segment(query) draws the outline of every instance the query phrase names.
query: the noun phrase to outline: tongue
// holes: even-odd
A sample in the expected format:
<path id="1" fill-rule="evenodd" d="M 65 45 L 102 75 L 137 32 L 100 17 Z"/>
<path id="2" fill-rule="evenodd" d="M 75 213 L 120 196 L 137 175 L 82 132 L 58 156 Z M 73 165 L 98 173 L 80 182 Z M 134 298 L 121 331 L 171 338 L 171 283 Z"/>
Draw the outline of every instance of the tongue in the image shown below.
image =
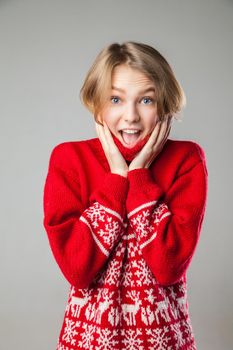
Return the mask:
<path id="1" fill-rule="evenodd" d="M 130 134 L 123 132 L 122 133 L 122 137 L 125 143 L 129 145 L 133 145 L 137 140 L 139 136 L 139 132 L 134 134 Z"/>

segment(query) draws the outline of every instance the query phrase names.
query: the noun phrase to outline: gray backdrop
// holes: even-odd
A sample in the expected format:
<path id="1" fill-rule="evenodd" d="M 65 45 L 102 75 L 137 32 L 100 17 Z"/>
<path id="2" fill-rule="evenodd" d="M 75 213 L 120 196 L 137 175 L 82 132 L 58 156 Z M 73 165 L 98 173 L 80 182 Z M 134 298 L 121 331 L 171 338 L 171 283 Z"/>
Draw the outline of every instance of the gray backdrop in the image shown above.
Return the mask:
<path id="1" fill-rule="evenodd" d="M 227 0 L 136 1 L 110 0 L 95 1 L 55 0 L 1 0 L 0 5 L 0 102 L 1 202 L 1 236 L 0 246 L 1 290 L 0 349 L 37 350 L 55 349 L 67 300 L 69 286 L 58 268 L 52 255 L 42 223 L 43 217 L 42 201 L 44 184 L 50 152 L 55 145 L 63 141 L 84 139 L 96 137 L 92 115 L 81 105 L 78 97 L 79 91 L 87 70 L 102 47 L 114 41 L 132 40 L 145 42 L 159 49 L 171 64 L 186 93 L 187 105 L 183 112 L 183 122 L 174 122 L 170 138 L 193 140 L 199 143 L 206 152 L 209 175 L 209 187 L 207 208 L 199 243 L 188 272 L 188 294 L 191 319 L 199 350 L 229 350 L 233 348 L 233 320 L 232 248 L 233 240 L 231 204 L 232 192 L 232 146 L 230 136 L 232 125 L 231 105 L 233 100 L 232 82 L 233 78 L 232 67 L 233 1 Z"/>

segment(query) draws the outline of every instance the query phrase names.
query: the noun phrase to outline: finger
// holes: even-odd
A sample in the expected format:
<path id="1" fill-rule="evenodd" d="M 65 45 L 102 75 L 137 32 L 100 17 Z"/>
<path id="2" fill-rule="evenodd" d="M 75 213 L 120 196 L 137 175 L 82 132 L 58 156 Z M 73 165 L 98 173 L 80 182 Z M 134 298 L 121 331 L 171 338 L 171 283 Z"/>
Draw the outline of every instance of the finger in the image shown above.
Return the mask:
<path id="1" fill-rule="evenodd" d="M 110 131 L 108 127 L 108 126 L 105 121 L 103 121 L 103 125 L 105 133 L 106 133 L 106 134 L 108 138 L 110 134 L 111 135 Z"/>
<path id="2" fill-rule="evenodd" d="M 168 136 L 170 132 L 171 126 L 169 127 L 168 128 L 164 136 L 163 141 L 162 139 L 160 146 L 159 144 L 159 148 L 161 148 L 162 149 L 167 140 Z"/>
<path id="3" fill-rule="evenodd" d="M 166 116 L 162 122 L 161 128 L 160 128 L 157 140 L 156 139 L 156 144 L 158 145 L 164 142 L 162 141 L 165 141 L 167 136 L 167 134 L 168 130 L 169 132 L 170 126 L 171 116 Z"/>
<path id="4" fill-rule="evenodd" d="M 95 127 L 97 135 L 99 136 L 99 130 L 98 123 L 95 122 Z"/>
<path id="5" fill-rule="evenodd" d="M 166 139 L 169 135 L 171 130 L 171 125 L 170 123 L 167 129 L 167 131 L 165 137 Z"/>
<path id="6" fill-rule="evenodd" d="M 165 121 L 164 123 L 165 125 L 164 124 L 165 134 L 165 138 L 166 138 L 170 131 L 171 127 L 172 116 L 168 116 Z"/>
<path id="7" fill-rule="evenodd" d="M 104 149 L 106 151 L 108 147 L 108 145 L 105 135 L 103 126 L 99 124 L 97 127 L 98 131 L 99 138 Z"/>
<path id="8" fill-rule="evenodd" d="M 153 147 L 157 140 L 158 135 L 161 127 L 161 121 L 157 121 L 157 122 L 146 144 L 147 147 Z"/>
<path id="9" fill-rule="evenodd" d="M 109 129 L 107 124 L 104 122 L 103 121 L 104 126 L 104 130 L 106 138 L 106 142 L 107 141 L 109 145 L 114 147 L 116 146 L 111 134 L 110 129 Z"/>
<path id="10" fill-rule="evenodd" d="M 166 131 L 166 122 L 162 121 L 159 129 L 158 132 L 157 138 L 156 138 L 154 146 L 155 148 L 158 147 L 158 146 L 162 141 L 164 137 L 164 135 Z"/>
<path id="11" fill-rule="evenodd" d="M 171 114 L 169 117 L 168 115 L 167 122 L 167 129 L 165 134 L 165 138 L 166 140 L 169 134 L 171 129 L 173 116 Z"/>
<path id="12" fill-rule="evenodd" d="M 100 114 L 97 114 L 95 117 L 96 124 L 97 122 L 98 124 L 103 126 L 102 122 L 103 124 L 102 118 Z"/>
<path id="13" fill-rule="evenodd" d="M 149 168 L 151 164 L 157 156 L 161 151 L 166 141 L 171 128 L 171 123 L 170 125 L 171 117 L 167 117 L 169 118 L 164 119 L 164 121 L 158 123 L 154 129 L 153 133 L 151 133 L 156 135 L 157 132 L 157 137 L 155 141 L 154 139 L 153 151 L 151 155 L 148 160 L 147 165 L 146 163 L 146 168 Z"/>
<path id="14" fill-rule="evenodd" d="M 164 117 L 166 118 L 162 121 L 157 121 L 157 122 L 151 135 L 147 143 L 148 147 L 153 147 L 157 145 L 158 145 L 161 140 L 161 133 L 164 134 L 165 132 L 164 128 L 166 127 L 167 123 L 169 123 L 171 119 L 171 116 L 167 117 Z"/>

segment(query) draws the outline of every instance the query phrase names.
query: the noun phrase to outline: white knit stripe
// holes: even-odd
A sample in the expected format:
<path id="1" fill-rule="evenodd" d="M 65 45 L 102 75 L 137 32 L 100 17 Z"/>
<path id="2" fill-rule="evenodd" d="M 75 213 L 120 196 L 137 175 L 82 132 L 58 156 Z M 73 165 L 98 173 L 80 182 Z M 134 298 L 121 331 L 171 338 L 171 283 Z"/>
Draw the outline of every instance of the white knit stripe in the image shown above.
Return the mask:
<path id="1" fill-rule="evenodd" d="M 172 214 L 171 213 L 170 211 L 165 213 L 160 217 L 160 221 L 161 221 L 166 217 Z"/>
<path id="2" fill-rule="evenodd" d="M 100 206 L 101 207 L 107 212 L 115 216 L 116 217 L 123 223 L 123 218 L 115 211 L 109 208 L 104 206 L 98 202 L 98 203 Z"/>
<path id="3" fill-rule="evenodd" d="M 145 203 L 136 208 L 129 213 L 128 213 L 127 217 L 128 215 L 128 219 L 129 218 L 136 213 L 142 209 L 147 208 L 145 207 L 151 206 L 157 203 L 157 199 L 156 201 L 153 201 Z"/>
<path id="4" fill-rule="evenodd" d="M 157 234 L 157 230 L 149 239 L 140 245 L 140 248 L 143 249 L 143 248 L 154 240 Z"/>
<path id="5" fill-rule="evenodd" d="M 105 255 L 108 257 L 109 255 L 109 253 L 104 247 L 94 233 L 91 227 L 91 226 L 87 220 L 82 216 L 80 216 L 80 221 L 81 221 L 86 224 L 89 228 L 92 234 L 93 238 L 100 249 L 103 253 Z"/>
<path id="6" fill-rule="evenodd" d="M 140 245 L 141 249 L 142 249 L 147 245 L 153 241 L 157 235 L 157 230 L 149 239 Z M 165 217 L 166 217 L 172 214 L 170 213 L 172 212 L 168 212 L 164 214 L 163 214 L 160 219 L 161 222 Z"/>

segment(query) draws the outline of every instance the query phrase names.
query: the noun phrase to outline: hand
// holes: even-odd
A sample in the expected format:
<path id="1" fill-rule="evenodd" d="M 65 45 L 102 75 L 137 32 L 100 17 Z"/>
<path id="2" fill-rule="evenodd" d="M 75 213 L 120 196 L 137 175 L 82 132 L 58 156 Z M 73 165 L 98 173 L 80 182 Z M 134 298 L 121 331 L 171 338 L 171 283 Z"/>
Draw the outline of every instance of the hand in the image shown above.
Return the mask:
<path id="1" fill-rule="evenodd" d="M 113 139 L 110 131 L 106 123 L 103 120 L 103 126 L 97 123 L 95 123 L 97 134 L 99 138 L 110 167 L 112 173 L 115 173 L 125 177 L 127 177 L 128 171 L 129 169 L 127 164 L 125 160 L 116 145 Z"/>
<path id="2" fill-rule="evenodd" d="M 171 127 L 172 115 L 171 117 L 170 115 L 165 117 L 163 121 L 159 122 L 158 120 L 153 131 L 150 136 L 150 137 L 147 142 L 142 149 L 133 160 L 130 164 L 129 167 L 129 171 L 134 169 L 143 168 L 149 168 L 149 167 L 153 161 L 161 151 L 167 139 L 170 132 Z"/>

